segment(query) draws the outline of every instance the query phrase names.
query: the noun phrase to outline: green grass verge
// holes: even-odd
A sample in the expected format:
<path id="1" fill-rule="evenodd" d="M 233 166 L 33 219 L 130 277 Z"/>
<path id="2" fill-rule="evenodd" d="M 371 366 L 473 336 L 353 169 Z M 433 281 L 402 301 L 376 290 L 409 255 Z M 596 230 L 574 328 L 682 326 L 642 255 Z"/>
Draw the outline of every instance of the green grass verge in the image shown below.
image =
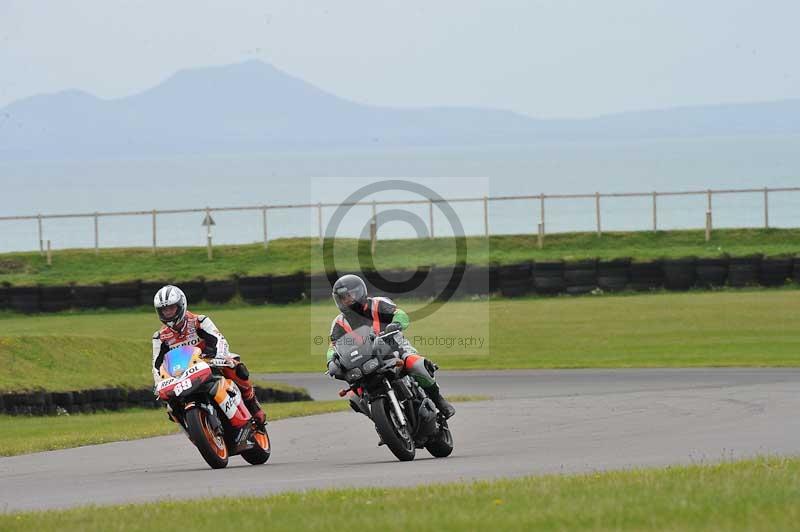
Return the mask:
<path id="1" fill-rule="evenodd" d="M 329 530 L 357 519 L 377 530 L 683 530 L 714 531 L 741 530 L 796 530 L 800 519 L 800 458 L 764 458 L 728 463 L 563 476 L 555 475 L 506 480 L 424 486 L 400 489 L 344 489 L 282 494 L 273 496 L 206 500 L 202 504 L 180 501 L 17 514 L 5 517 L 5 530 L 117 530 L 124 531 L 153 530 L 168 522 L 180 522 L 182 527 L 194 530 L 238 529 L 299 530 Z"/>
<path id="2" fill-rule="evenodd" d="M 16 417 L 0 415 L 0 456 L 7 456 L 75 447 L 172 434 L 180 431 L 168 420 L 163 409 L 132 409 L 126 411 L 44 417 Z M 270 421 L 311 415 L 350 410 L 347 400 L 311 401 L 280 403 L 271 403 L 263 405 Z M 451 396 L 452 401 L 462 401 L 485 400 L 486 396 Z"/>
<path id="3" fill-rule="evenodd" d="M 796 290 L 755 290 L 623 296 L 534 298 L 530 299 L 450 302 L 429 317 L 412 323 L 407 335 L 420 351 L 446 369 L 738 366 L 800 366 L 800 327 L 796 326 L 800 310 L 800 293 Z M 158 322 L 152 310 L 25 316 L 13 314 L 0 315 L 0 362 L 7 370 L 0 375 L 0 390 L 41 387 L 52 391 L 122 383 L 131 386 L 150 385 L 151 336 Z M 329 304 L 241 307 L 195 309 L 210 314 L 253 373 L 296 371 L 323 372 L 328 331 L 336 310 Z M 402 307 L 412 310 L 425 303 L 400 301 Z"/>
<path id="4" fill-rule="evenodd" d="M 211 279 L 228 278 L 234 275 L 288 274 L 298 271 L 323 271 L 321 246 L 316 238 L 275 239 L 266 252 L 261 244 L 215 247 L 213 263 L 209 264 L 204 247 L 162 248 L 154 256 L 149 248 L 121 248 L 100 250 L 99 259 L 92 249 L 58 250 L 54 255 L 52 266 L 47 266 L 43 257 L 36 252 L 0 254 L 0 282 L 22 285 L 40 284 L 51 285 L 71 283 L 88 284 L 139 279 L 149 281 L 183 281 L 202 278 Z M 769 255 L 793 255 L 800 252 L 800 229 L 726 229 L 715 231 L 711 242 L 705 243 L 703 231 L 678 231 L 605 233 L 600 238 L 594 233 L 566 233 L 547 235 L 544 249 L 539 250 L 534 235 L 513 235 L 467 238 L 467 260 L 471 264 L 510 263 L 529 260 L 632 257 L 638 259 L 666 257 L 764 254 Z M 451 237 L 419 240 L 384 240 L 377 244 L 375 267 L 407 269 L 422 265 L 451 265 L 456 259 L 454 242 Z M 358 241 L 351 239 L 336 239 L 337 268 L 352 271 L 357 265 Z"/>
<path id="5" fill-rule="evenodd" d="M 152 376 L 149 372 L 149 356 L 142 348 L 142 342 L 133 339 L 64 335 L 45 335 L 0 336 L 0 362 L 12 370 L 0 373 L 0 392 L 16 392 L 37 390 L 56 391 L 69 391 L 110 387 L 137 389 L 152 387 L 153 383 Z M 301 388 L 266 380 L 254 380 L 257 386 L 285 391 L 302 391 Z"/>

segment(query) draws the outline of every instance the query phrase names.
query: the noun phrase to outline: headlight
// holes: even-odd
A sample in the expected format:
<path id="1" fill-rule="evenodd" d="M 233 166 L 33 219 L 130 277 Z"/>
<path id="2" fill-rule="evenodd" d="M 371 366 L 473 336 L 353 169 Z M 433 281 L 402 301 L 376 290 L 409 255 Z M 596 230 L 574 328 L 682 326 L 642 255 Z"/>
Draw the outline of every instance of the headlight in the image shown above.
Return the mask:
<path id="1" fill-rule="evenodd" d="M 379 361 L 375 358 L 371 358 L 363 364 L 362 368 L 364 373 L 367 374 L 373 371 L 378 367 L 379 363 Z"/>
<path id="2" fill-rule="evenodd" d="M 346 380 L 349 382 L 353 382 L 358 380 L 362 378 L 363 374 L 360 368 L 354 368 L 347 372 L 346 376 Z"/>

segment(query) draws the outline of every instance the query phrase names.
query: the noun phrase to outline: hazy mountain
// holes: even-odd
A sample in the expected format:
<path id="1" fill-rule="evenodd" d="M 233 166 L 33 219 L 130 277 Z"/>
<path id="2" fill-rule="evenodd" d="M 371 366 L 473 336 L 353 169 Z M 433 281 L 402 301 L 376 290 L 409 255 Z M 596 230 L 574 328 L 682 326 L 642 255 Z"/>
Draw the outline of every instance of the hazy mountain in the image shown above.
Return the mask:
<path id="1" fill-rule="evenodd" d="M 336 147 L 474 145 L 680 137 L 787 134 L 800 133 L 800 100 L 763 103 L 705 106 L 623 113 L 582 120 L 537 120 L 514 112 L 492 109 L 446 107 L 405 109 L 362 105 L 330 94 L 258 60 L 233 65 L 180 71 L 156 87 L 133 96 L 107 101 L 77 90 L 25 98 L 0 109 L 0 159 L 96 158 L 267 151 L 289 149 L 314 149 Z"/>

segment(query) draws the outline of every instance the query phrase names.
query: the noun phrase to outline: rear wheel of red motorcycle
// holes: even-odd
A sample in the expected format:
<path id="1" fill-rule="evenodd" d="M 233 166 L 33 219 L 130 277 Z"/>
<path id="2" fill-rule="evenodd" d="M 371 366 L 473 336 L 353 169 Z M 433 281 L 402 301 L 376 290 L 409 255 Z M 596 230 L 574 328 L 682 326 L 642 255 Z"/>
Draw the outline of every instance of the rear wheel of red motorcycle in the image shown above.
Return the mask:
<path id="1" fill-rule="evenodd" d="M 215 431 L 211 426 L 208 420 L 208 414 L 201 408 L 193 408 L 186 412 L 186 417 L 187 429 L 193 443 L 195 444 L 202 456 L 211 468 L 216 469 L 225 468 L 228 463 L 229 453 L 221 430 Z"/>
<path id="2" fill-rule="evenodd" d="M 256 445 L 251 449 L 241 452 L 241 456 L 249 463 L 253 465 L 257 465 L 264 464 L 269 458 L 271 454 L 271 443 L 266 428 L 256 431 L 254 437 Z"/>

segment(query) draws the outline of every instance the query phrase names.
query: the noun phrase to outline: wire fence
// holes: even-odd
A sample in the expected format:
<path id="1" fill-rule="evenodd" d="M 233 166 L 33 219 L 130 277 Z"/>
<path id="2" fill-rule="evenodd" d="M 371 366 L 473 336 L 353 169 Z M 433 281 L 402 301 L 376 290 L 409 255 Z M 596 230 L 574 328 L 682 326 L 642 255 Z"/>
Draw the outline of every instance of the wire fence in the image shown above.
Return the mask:
<path id="1" fill-rule="evenodd" d="M 490 207 L 502 206 L 502 213 L 495 213 L 497 217 L 521 216 L 525 219 L 505 226 L 504 230 L 493 234 L 525 233 L 538 234 L 540 246 L 547 232 L 562 232 L 563 228 L 552 229 L 548 224 L 551 217 L 557 216 L 564 202 L 571 202 L 570 216 L 580 216 L 587 231 L 586 222 L 591 218 L 591 227 L 599 236 L 607 229 L 606 217 L 624 211 L 637 213 L 636 231 L 655 231 L 666 228 L 661 216 L 670 198 L 695 197 L 699 201 L 686 208 L 703 211 L 691 215 L 693 229 L 705 227 L 707 238 L 713 229 L 715 220 L 715 204 L 726 196 L 750 195 L 746 208 L 737 207 L 734 214 L 728 213 L 726 226 L 771 228 L 771 202 L 779 203 L 782 212 L 797 212 L 800 197 L 790 195 L 800 191 L 800 187 L 764 188 L 605 193 L 516 195 L 422 199 L 377 200 L 351 203 L 327 202 L 128 211 L 114 211 L 59 214 L 36 214 L 20 216 L 0 216 L 0 223 L 31 224 L 16 228 L 30 235 L 31 249 L 37 240 L 39 251 L 44 254 L 50 240 L 45 232 L 45 221 L 64 223 L 81 220 L 84 225 L 69 228 L 73 242 L 77 238 L 91 246 L 99 252 L 104 231 L 122 232 L 119 222 L 124 218 L 137 218 L 136 227 L 127 226 L 123 230 L 141 237 L 149 234 L 150 246 L 155 254 L 160 244 L 164 247 L 162 224 L 170 225 L 167 218 L 172 215 L 201 214 L 206 228 L 209 253 L 211 249 L 213 217 L 225 213 L 249 213 L 257 215 L 249 220 L 250 236 L 258 234 L 264 247 L 268 247 L 270 240 L 286 234 L 276 230 L 276 224 L 291 225 L 299 236 L 316 237 L 322 240 L 325 234 L 325 215 L 341 207 L 370 207 L 367 223 L 375 223 L 380 207 L 403 206 L 416 209 L 417 215 L 427 210 L 427 238 L 443 235 L 436 223 L 435 207 L 437 203 L 471 205 L 469 217 L 473 221 L 464 231 L 469 235 L 493 235 Z M 306 231 L 301 230 L 304 224 L 280 219 L 280 212 L 305 210 L 305 220 L 309 222 Z M 525 202 L 523 211 L 511 209 L 510 202 Z M 192 245 L 194 242 L 175 242 L 173 238 L 168 245 Z M 646 210 L 648 221 L 641 220 Z"/>

